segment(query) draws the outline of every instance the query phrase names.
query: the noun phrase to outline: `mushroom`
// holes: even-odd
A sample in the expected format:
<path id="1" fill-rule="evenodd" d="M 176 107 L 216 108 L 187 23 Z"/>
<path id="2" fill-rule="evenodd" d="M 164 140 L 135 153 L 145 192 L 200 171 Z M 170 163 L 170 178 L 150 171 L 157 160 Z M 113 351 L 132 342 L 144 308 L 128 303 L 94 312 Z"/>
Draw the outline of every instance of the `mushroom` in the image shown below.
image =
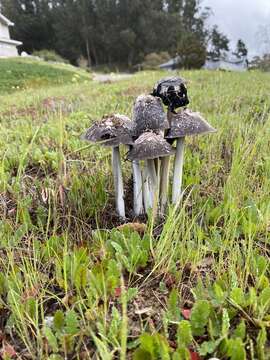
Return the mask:
<path id="1" fill-rule="evenodd" d="M 134 143 L 127 155 L 127 158 L 132 161 L 139 161 L 146 160 L 146 165 L 143 172 L 144 176 L 144 183 L 143 187 L 144 191 L 144 200 L 145 210 L 148 211 L 149 207 L 153 208 L 155 196 L 157 194 L 158 186 L 158 172 L 155 166 L 155 160 L 161 157 L 168 156 L 174 154 L 174 151 L 171 146 L 164 138 L 162 135 L 152 132 L 148 131 L 141 134 L 138 138 Z M 148 179 L 150 179 L 150 184 L 148 183 Z"/>
<path id="2" fill-rule="evenodd" d="M 146 131 L 151 131 L 159 133 L 160 131 L 168 128 L 169 126 L 167 118 L 162 106 L 162 101 L 158 98 L 151 95 L 141 95 L 137 97 L 137 98 L 134 104 L 133 111 L 134 133 L 137 137 Z"/>
<path id="3" fill-rule="evenodd" d="M 154 132 L 158 134 L 169 127 L 169 126 L 165 112 L 164 112 L 161 99 L 158 98 L 151 95 L 139 95 L 134 104 L 133 111 L 134 133 L 136 136 L 140 136 L 143 132 L 148 131 Z M 148 198 L 148 193 L 147 188 L 149 185 L 146 179 L 150 178 L 152 190 L 157 187 L 157 175 L 159 175 L 159 162 L 157 159 L 157 167 L 155 170 L 155 163 L 151 160 L 146 162 L 143 172 L 144 180 L 143 184 L 144 190 L 143 192 L 144 196 L 144 201 L 146 212 L 149 207 L 149 204 L 153 203 L 153 191 L 149 191 L 152 195 L 151 199 Z"/>
<path id="4" fill-rule="evenodd" d="M 126 116 L 118 114 L 114 114 L 112 115 L 104 116 L 101 121 L 95 122 L 86 132 L 82 137 L 84 139 L 93 142 L 102 142 L 103 145 L 112 147 L 112 167 L 114 180 L 114 184 L 116 197 L 116 209 L 119 216 L 123 219 L 125 219 L 125 213 L 124 192 L 123 179 L 122 175 L 120 153 L 119 149 L 119 145 L 122 144 L 128 145 L 133 143 L 132 132 L 133 130 L 132 121 Z"/>
<path id="5" fill-rule="evenodd" d="M 173 178 L 172 195 L 172 204 L 178 204 L 181 198 L 182 175 L 184 158 L 184 147 L 185 137 L 187 136 L 203 134 L 217 132 L 198 112 L 194 112 L 188 109 L 184 109 L 176 113 L 169 113 L 169 121 L 171 126 L 165 138 L 172 141 L 177 140 L 176 152 L 174 164 Z"/>
<path id="6" fill-rule="evenodd" d="M 182 78 L 178 77 L 167 77 L 158 81 L 155 85 L 153 89 L 152 95 L 161 99 L 164 105 L 168 106 L 168 114 L 171 112 L 174 113 L 176 108 L 188 105 L 189 103 L 185 82 Z M 163 214 L 167 203 L 167 198 L 169 182 L 170 157 L 164 157 L 161 161 L 161 168 L 160 191 L 160 206 L 161 214 Z M 170 120 L 169 115 L 167 120 Z"/>
<path id="7" fill-rule="evenodd" d="M 185 106 L 189 104 L 189 100 L 187 94 L 187 89 L 185 83 L 183 79 L 179 77 L 167 77 L 158 81 L 155 85 L 153 90 L 152 95 L 161 99 L 164 105 L 167 106 L 170 111 L 174 113 L 176 108 Z"/>

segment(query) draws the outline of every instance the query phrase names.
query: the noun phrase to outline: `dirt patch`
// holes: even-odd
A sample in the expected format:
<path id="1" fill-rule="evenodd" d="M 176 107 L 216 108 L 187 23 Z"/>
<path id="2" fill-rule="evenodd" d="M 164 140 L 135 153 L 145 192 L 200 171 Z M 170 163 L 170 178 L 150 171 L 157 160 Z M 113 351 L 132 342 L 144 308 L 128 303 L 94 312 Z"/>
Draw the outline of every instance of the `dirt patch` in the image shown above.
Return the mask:
<path id="1" fill-rule="evenodd" d="M 123 80 L 129 79 L 133 76 L 132 74 L 124 73 L 115 74 L 115 73 L 108 74 L 94 73 L 93 76 L 93 80 L 100 83 L 110 83 L 117 82 Z"/>

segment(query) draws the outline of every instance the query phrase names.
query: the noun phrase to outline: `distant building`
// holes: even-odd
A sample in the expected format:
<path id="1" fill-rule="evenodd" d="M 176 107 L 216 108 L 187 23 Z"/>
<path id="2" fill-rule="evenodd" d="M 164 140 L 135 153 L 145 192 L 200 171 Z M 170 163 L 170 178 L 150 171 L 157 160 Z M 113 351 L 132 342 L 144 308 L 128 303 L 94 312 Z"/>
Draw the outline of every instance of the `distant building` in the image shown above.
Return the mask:
<path id="1" fill-rule="evenodd" d="M 246 57 L 239 58 L 233 55 L 229 55 L 225 54 L 227 55 L 223 55 L 218 59 L 207 59 L 203 67 L 204 69 L 211 70 L 216 70 L 235 71 L 240 72 L 247 71 L 248 69 L 248 62 Z"/>
<path id="2" fill-rule="evenodd" d="M 14 25 L 13 23 L 0 13 L 0 57 L 11 57 L 18 56 L 17 46 L 23 44 L 19 41 L 11 40 L 10 38 L 9 27 Z"/>

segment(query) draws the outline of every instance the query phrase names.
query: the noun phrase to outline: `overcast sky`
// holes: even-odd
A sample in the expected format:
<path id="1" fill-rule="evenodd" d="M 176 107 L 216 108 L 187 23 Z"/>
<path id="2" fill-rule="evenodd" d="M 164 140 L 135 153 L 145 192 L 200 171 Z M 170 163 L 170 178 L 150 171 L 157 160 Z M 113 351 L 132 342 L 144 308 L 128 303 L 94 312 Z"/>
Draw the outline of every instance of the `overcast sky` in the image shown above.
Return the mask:
<path id="1" fill-rule="evenodd" d="M 226 34 L 232 41 L 232 46 L 234 49 L 234 44 L 239 38 L 243 39 L 249 49 L 250 57 L 262 52 L 262 48 L 259 43 L 257 34 L 260 25 L 270 25 L 270 0 L 203 0 L 202 5 L 212 7 L 213 14 L 209 20 L 211 24 L 217 24 L 222 32 Z"/>

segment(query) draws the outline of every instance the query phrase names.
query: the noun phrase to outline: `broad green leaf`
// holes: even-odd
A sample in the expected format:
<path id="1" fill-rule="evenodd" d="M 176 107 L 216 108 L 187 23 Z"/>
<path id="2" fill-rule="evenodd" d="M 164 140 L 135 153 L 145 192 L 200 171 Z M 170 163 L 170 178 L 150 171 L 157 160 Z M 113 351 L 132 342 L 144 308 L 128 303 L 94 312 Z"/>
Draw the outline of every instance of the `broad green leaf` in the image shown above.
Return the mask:
<path id="1" fill-rule="evenodd" d="M 150 357 L 154 356 L 155 348 L 154 339 L 150 334 L 146 333 L 145 333 L 140 336 L 141 345 L 140 348 L 147 352 L 152 356 Z"/>
<path id="2" fill-rule="evenodd" d="M 207 324 L 209 319 L 211 308 L 209 302 L 206 300 L 200 300 L 195 303 L 195 304 L 192 310 L 191 315 L 190 321 L 191 321 L 193 335 L 198 336 L 200 336 L 204 334 L 204 328 Z"/>
<path id="3" fill-rule="evenodd" d="M 241 288 L 237 288 L 237 287 L 233 289 L 230 295 L 231 300 L 236 304 L 241 307 L 244 307 L 245 305 L 245 296 L 243 290 Z"/>
<path id="4" fill-rule="evenodd" d="M 227 349 L 227 354 L 230 358 L 232 360 L 246 360 L 246 354 L 245 347 L 241 339 L 239 338 L 235 338 L 237 339 L 230 339 L 227 341 L 228 351 Z"/>
<path id="5" fill-rule="evenodd" d="M 57 340 L 51 329 L 49 327 L 45 327 L 44 330 L 44 334 L 47 340 L 49 345 L 53 352 L 58 352 L 58 347 Z"/>
<path id="6" fill-rule="evenodd" d="M 262 311 L 267 311 L 269 309 L 270 305 L 270 288 L 268 287 L 269 288 L 265 288 L 261 293 L 258 299 L 259 306 L 260 306 Z"/>
<path id="7" fill-rule="evenodd" d="M 53 323 L 55 330 L 60 331 L 63 329 L 64 325 L 65 319 L 63 311 L 59 310 L 57 310 L 54 315 Z"/>
<path id="8" fill-rule="evenodd" d="M 182 320 L 182 322 L 181 320 L 178 326 L 177 337 L 177 339 L 178 347 L 183 346 L 187 346 L 191 344 L 193 339 L 192 334 L 190 322 L 186 320 Z"/>
<path id="9" fill-rule="evenodd" d="M 65 329 L 67 334 L 73 335 L 77 333 L 79 329 L 79 324 L 78 320 L 77 315 L 74 310 L 70 310 L 66 313 L 65 320 L 65 325 L 66 323 Z"/>
<path id="10" fill-rule="evenodd" d="M 177 351 L 173 354 L 173 358 L 171 359 L 176 360 L 189 360 L 191 359 L 189 350 L 185 347 L 181 346 L 181 347 L 177 349 Z"/>
<path id="11" fill-rule="evenodd" d="M 220 342 L 220 339 L 219 339 L 215 341 L 214 340 L 210 341 L 206 341 L 201 344 L 199 348 L 199 354 L 202 356 L 206 356 L 208 354 L 213 354 L 216 349 L 218 346 Z"/>
<path id="12" fill-rule="evenodd" d="M 233 333 L 233 337 L 238 337 L 242 339 L 243 340 L 245 339 L 246 335 L 246 325 L 244 320 L 241 320 L 241 321 L 237 326 Z"/>
<path id="13" fill-rule="evenodd" d="M 213 304 L 216 305 L 222 305 L 224 302 L 226 298 L 226 294 L 222 289 L 217 283 L 214 283 L 213 287 L 213 291 L 214 299 L 212 301 Z"/>
<path id="14" fill-rule="evenodd" d="M 143 349 L 140 348 L 135 351 L 133 356 L 133 360 L 143 360 L 141 359 L 148 360 L 152 360 L 153 358 L 149 352 Z"/>
<path id="15" fill-rule="evenodd" d="M 267 340 L 267 336 L 266 329 L 263 327 L 259 332 L 258 336 L 257 337 L 257 346 L 258 359 L 261 360 L 265 360 L 265 347 Z"/>
<path id="16" fill-rule="evenodd" d="M 168 308 L 167 312 L 169 320 L 173 322 L 177 322 L 181 320 L 182 317 L 180 311 L 179 300 L 178 293 L 176 289 L 173 289 L 170 294 L 169 296 L 168 303 Z"/>

